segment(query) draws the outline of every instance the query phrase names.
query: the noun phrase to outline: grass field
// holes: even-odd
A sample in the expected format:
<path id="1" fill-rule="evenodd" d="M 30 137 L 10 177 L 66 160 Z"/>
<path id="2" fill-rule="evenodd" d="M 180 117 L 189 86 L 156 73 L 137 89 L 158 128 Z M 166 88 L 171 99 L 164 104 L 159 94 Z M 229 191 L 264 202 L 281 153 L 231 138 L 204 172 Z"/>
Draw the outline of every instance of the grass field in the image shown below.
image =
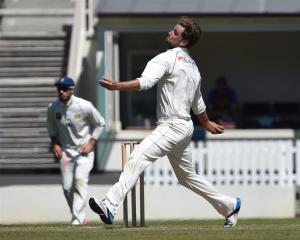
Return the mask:
<path id="1" fill-rule="evenodd" d="M 291 239 L 300 240 L 300 217 L 293 219 L 279 219 L 281 220 L 263 219 L 239 220 L 238 224 L 235 228 L 228 230 L 222 229 L 223 220 L 208 220 L 166 221 L 155 221 L 147 222 L 145 228 L 133 228 L 123 229 L 120 222 L 110 226 L 97 223 L 92 223 L 82 226 L 72 226 L 68 224 L 48 224 L 0 225 L 0 239 L 11 240 L 19 239 L 26 240 L 48 240 L 59 240 L 79 239 L 83 240 L 88 239 L 127 240 L 146 240 L 150 239 L 159 240 L 192 240 L 196 239 L 211 240 L 233 240 L 237 239 L 242 240 L 289 240 Z"/>

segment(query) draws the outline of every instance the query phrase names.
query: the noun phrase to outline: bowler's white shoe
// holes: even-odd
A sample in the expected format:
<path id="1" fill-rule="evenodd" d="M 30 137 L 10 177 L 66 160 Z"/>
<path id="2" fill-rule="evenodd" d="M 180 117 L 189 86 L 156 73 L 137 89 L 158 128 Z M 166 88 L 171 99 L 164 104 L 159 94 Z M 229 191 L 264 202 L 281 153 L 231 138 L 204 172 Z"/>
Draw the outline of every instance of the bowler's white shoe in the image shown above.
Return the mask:
<path id="1" fill-rule="evenodd" d="M 238 216 L 239 211 L 241 207 L 241 200 L 238 196 L 236 199 L 235 209 L 234 207 L 234 209 L 225 219 L 224 228 L 229 228 L 233 227 L 237 224 Z"/>
<path id="2" fill-rule="evenodd" d="M 114 220 L 114 216 L 111 212 L 107 207 L 104 201 L 99 202 L 96 198 L 90 198 L 89 201 L 89 205 L 92 210 L 99 215 L 102 221 L 106 224 L 112 224 Z"/>

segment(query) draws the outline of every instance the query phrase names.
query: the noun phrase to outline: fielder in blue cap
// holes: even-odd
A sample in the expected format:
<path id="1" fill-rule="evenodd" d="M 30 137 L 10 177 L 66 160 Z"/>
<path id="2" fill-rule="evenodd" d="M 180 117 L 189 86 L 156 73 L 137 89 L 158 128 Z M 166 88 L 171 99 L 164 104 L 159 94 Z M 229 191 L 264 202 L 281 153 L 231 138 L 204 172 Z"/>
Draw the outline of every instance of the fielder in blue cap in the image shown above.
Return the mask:
<path id="1" fill-rule="evenodd" d="M 71 87 L 75 87 L 75 85 L 74 80 L 68 77 L 62 77 L 56 81 L 55 86 L 62 86 Z"/>
<path id="2" fill-rule="evenodd" d="M 47 128 L 52 145 L 51 150 L 55 157 L 60 163 L 60 171 L 61 169 L 63 191 L 71 213 L 71 223 L 75 225 L 87 223 L 85 208 L 88 195 L 88 185 L 89 175 L 94 163 L 94 148 L 105 124 L 104 119 L 92 103 L 84 99 L 78 97 L 74 95 L 74 89 L 75 83 L 70 77 L 61 77 L 55 84 L 59 98 L 49 104 L 47 115 Z"/>

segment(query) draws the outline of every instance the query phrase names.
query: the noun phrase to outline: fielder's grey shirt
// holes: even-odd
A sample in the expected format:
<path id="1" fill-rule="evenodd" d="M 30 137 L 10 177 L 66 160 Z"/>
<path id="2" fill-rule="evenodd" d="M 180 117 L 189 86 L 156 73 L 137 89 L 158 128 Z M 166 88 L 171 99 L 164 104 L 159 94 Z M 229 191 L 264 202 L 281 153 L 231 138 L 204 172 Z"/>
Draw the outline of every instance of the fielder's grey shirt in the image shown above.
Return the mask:
<path id="1" fill-rule="evenodd" d="M 88 101 L 78 97 L 72 95 L 68 103 L 66 105 L 58 99 L 54 102 L 49 104 L 47 116 L 47 124 L 48 132 L 50 137 L 57 137 L 60 143 L 61 147 L 72 155 L 78 154 L 79 148 L 84 144 L 88 142 L 91 137 L 97 140 L 101 133 L 102 129 L 105 124 L 104 119 L 94 106 Z"/>
<path id="2" fill-rule="evenodd" d="M 158 119 L 161 118 L 176 118 L 190 120 L 190 109 L 192 108 L 194 113 L 197 115 L 205 111 L 206 107 L 201 94 L 200 87 L 201 78 L 200 73 L 194 61 L 190 56 L 186 48 L 176 47 L 158 55 L 148 62 L 146 67 L 143 72 L 141 77 L 137 78 L 140 83 L 140 90 L 145 90 L 153 87 L 157 82 L 157 108 L 156 110 Z"/>

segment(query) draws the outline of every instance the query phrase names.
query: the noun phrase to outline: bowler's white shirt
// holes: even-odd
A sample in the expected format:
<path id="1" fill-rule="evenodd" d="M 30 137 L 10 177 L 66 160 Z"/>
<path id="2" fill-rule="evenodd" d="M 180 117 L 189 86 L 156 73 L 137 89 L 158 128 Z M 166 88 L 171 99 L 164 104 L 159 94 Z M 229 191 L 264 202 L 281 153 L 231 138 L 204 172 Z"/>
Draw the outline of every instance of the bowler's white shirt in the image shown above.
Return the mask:
<path id="1" fill-rule="evenodd" d="M 201 94 L 200 87 L 201 78 L 200 73 L 194 61 L 190 56 L 186 48 L 176 47 L 158 55 L 148 62 L 146 67 L 143 72 L 141 77 L 137 78 L 140 84 L 140 90 L 146 90 L 152 87 L 157 83 L 157 107 L 156 111 L 158 119 L 163 118 L 170 119 L 168 118 L 190 119 L 190 109 L 192 108 L 194 113 L 197 115 L 205 111 L 206 107 Z"/>
<path id="2" fill-rule="evenodd" d="M 102 129 L 105 124 L 104 118 L 101 115 L 92 104 L 92 103 L 88 101 L 78 97 L 72 95 L 70 99 L 66 105 L 58 99 L 54 102 L 49 104 L 48 108 L 47 119 L 47 124 L 48 132 L 50 137 L 57 137 L 61 146 L 65 150 L 72 150 L 78 151 L 80 147 L 84 144 L 88 142 L 91 137 L 97 140 L 101 133 Z M 70 153 L 73 155 L 76 153 Z"/>

